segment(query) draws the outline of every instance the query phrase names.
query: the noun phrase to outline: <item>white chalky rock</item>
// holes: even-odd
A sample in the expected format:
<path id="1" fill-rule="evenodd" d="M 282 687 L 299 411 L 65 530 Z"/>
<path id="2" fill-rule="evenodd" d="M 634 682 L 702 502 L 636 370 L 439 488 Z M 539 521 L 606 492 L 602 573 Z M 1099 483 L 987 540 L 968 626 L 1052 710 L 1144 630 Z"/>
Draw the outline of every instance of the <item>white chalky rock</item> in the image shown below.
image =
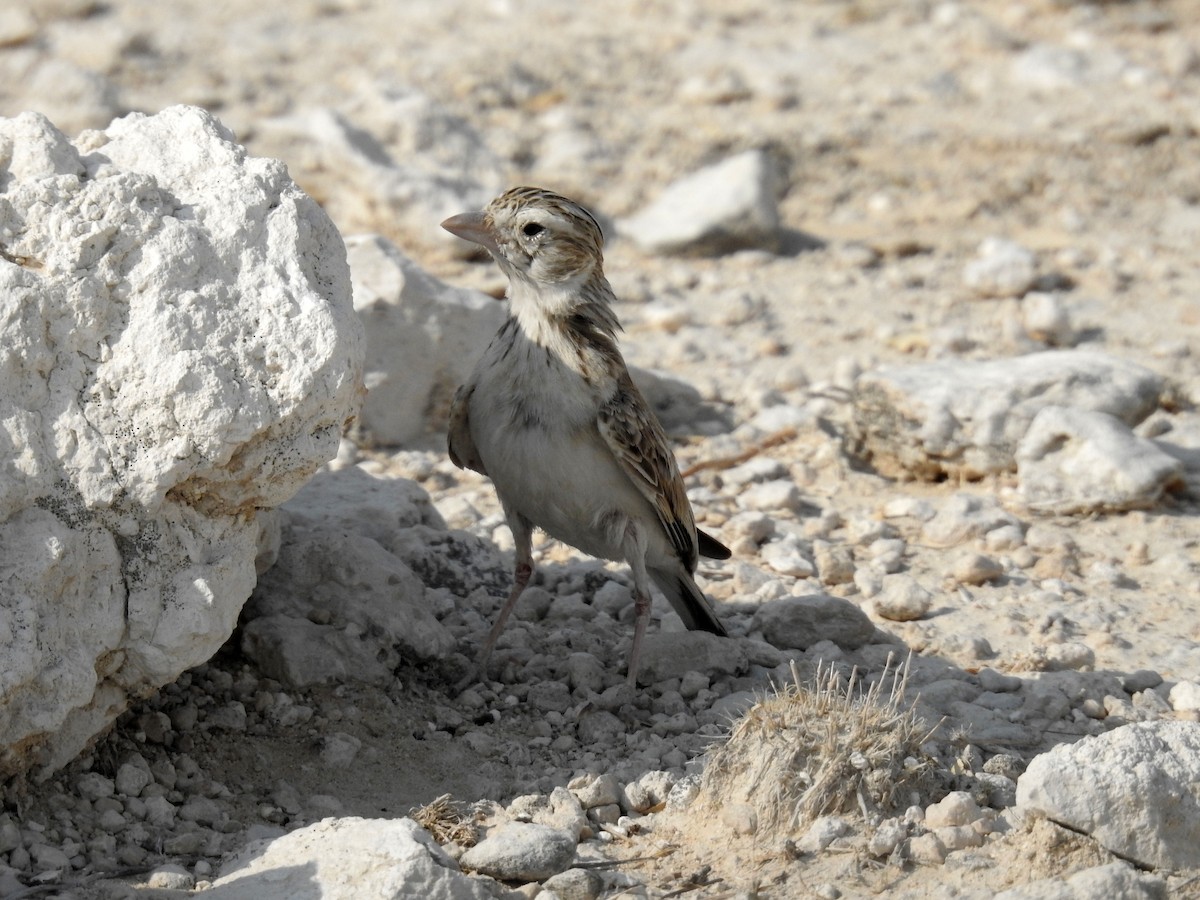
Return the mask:
<path id="1" fill-rule="evenodd" d="M 199 109 L 175 106 L 152 117 L 130 115 L 73 143 L 37 114 L 0 121 L 0 578 L 0 771 L 61 766 L 122 711 L 131 695 L 142 696 L 207 658 L 226 641 L 255 582 L 259 539 L 269 510 L 286 501 L 338 447 L 340 433 L 361 398 L 362 333 L 350 303 L 350 281 L 342 241 L 326 214 L 293 184 L 280 161 L 250 158 L 218 122 Z"/>
<path id="2" fill-rule="evenodd" d="M 387 445 L 402 445 L 432 429 L 444 431 L 447 411 L 455 389 L 466 380 L 480 355 L 507 317 L 507 305 L 481 292 L 451 286 L 430 275 L 383 237 L 368 234 L 346 240 L 354 292 L 354 304 L 367 334 L 365 371 L 368 392 L 359 420 L 374 441 Z"/>
<path id="3" fill-rule="evenodd" d="M 943 476 L 976 477 L 1014 469 L 1015 451 L 1035 416 L 1047 406 L 1062 406 L 1111 414 L 1128 425 L 1135 425 L 1156 409 L 1163 381 L 1159 375 L 1138 365 L 1101 353 L 1090 351 L 1055 350 L 1013 358 L 980 362 L 950 359 L 909 366 L 887 366 L 862 374 L 854 385 L 852 433 L 859 449 L 883 474 L 931 479 Z"/>
<path id="4" fill-rule="evenodd" d="M 326 819 L 273 840 L 254 841 L 223 866 L 205 897 L 214 900 L 241 900 L 250 896 L 260 900 L 292 900 L 299 897 L 320 897 L 324 900 L 356 900 L 367 897 L 394 900 L 422 897 L 450 900 L 484 900 L 507 895 L 500 884 L 467 876 L 426 830 L 410 819 L 383 820 L 347 817 Z"/>
<path id="5" fill-rule="evenodd" d="M 1101 736 L 1087 737 L 1076 743 L 1060 745 L 1034 758 L 1017 783 L 1017 805 L 1091 836 L 1115 854 L 1143 866 L 1170 869 L 1192 868 L 1197 864 L 1197 849 L 1200 845 L 1200 797 L 1194 788 L 1200 781 L 1200 724 L 1192 722 L 1156 722 L 1125 725 Z"/>
<path id="6" fill-rule="evenodd" d="M 1069 875 L 1036 880 L 995 894 L 993 900 L 1163 900 L 1167 897 L 1165 881 L 1160 877 L 1150 873 L 1140 872 L 1132 865 L 1119 861 L 1078 871 Z"/>
<path id="7" fill-rule="evenodd" d="M 1050 406 L 1040 410 L 1017 447 L 1016 458 L 1021 496 L 1030 506 L 1041 511 L 1063 514 L 1148 507 L 1155 503 L 1170 484 L 1181 480 L 1183 469 L 1181 461 L 1161 450 L 1154 442 L 1137 436 L 1120 419 L 1103 412 Z"/>
<path id="8" fill-rule="evenodd" d="M 679 255 L 716 255 L 748 247 L 774 248 L 779 239 L 779 217 L 776 195 L 778 175 L 769 154 L 754 149 L 729 158 L 674 182 L 650 205 L 618 224 L 619 231 L 650 252 Z"/>
<path id="9" fill-rule="evenodd" d="M 977 257 L 965 266 L 963 276 L 965 284 L 979 295 L 986 297 L 1018 297 L 1024 294 L 1032 287 L 1036 277 L 1036 258 L 1028 249 L 1008 239 L 991 237 L 984 240 L 979 247 Z"/>

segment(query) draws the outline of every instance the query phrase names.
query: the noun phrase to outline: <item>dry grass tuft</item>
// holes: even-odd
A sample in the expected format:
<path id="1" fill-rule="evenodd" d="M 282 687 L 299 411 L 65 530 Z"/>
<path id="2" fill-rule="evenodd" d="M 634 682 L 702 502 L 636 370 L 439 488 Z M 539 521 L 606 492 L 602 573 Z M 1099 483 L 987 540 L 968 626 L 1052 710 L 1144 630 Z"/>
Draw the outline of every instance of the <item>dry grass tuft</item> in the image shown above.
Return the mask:
<path id="1" fill-rule="evenodd" d="M 919 748 L 932 732 L 903 700 L 910 666 L 892 667 L 890 657 L 886 674 L 863 692 L 855 669 L 846 684 L 833 666 L 819 667 L 811 681 L 803 681 L 794 663 L 791 668 L 793 682 L 764 697 L 735 724 L 728 742 L 714 752 L 703 776 L 700 798 L 719 810 L 729 803 L 747 803 L 757 811 L 759 828 L 794 830 L 822 815 L 849 811 L 857 805 L 865 813 L 893 810 L 930 768 Z"/>
<path id="2" fill-rule="evenodd" d="M 474 823 L 474 813 L 469 804 L 452 800 L 450 794 L 444 794 L 427 804 L 412 811 L 410 815 L 416 822 L 429 831 L 439 845 L 453 842 L 465 847 L 474 846 L 478 839 L 478 831 Z"/>

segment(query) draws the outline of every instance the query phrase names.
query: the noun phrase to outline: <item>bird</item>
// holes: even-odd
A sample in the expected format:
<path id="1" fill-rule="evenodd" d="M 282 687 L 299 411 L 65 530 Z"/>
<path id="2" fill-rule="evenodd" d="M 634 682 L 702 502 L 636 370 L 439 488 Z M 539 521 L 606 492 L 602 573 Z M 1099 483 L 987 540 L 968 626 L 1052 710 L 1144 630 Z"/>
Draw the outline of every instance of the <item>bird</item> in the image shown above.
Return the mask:
<path id="1" fill-rule="evenodd" d="M 627 563 L 633 576 L 636 618 L 625 683 L 636 686 L 643 640 L 651 608 L 650 583 L 657 586 L 688 628 L 727 637 L 728 632 L 694 578 L 699 557 L 727 560 L 732 552 L 714 537 L 697 528 L 682 477 L 663 428 L 632 379 L 618 345 L 619 321 L 613 308 L 616 297 L 603 271 L 603 229 L 581 204 L 544 188 L 521 186 L 506 190 L 480 211 L 457 214 L 440 223 L 444 230 L 486 248 L 507 278 L 508 316 L 452 400 L 447 432 L 449 457 L 457 467 L 475 471 L 491 479 L 516 546 L 513 585 L 484 643 L 475 669 L 462 684 L 486 681 L 487 662 L 509 616 L 533 575 L 532 536 L 535 528 L 594 557 Z"/>

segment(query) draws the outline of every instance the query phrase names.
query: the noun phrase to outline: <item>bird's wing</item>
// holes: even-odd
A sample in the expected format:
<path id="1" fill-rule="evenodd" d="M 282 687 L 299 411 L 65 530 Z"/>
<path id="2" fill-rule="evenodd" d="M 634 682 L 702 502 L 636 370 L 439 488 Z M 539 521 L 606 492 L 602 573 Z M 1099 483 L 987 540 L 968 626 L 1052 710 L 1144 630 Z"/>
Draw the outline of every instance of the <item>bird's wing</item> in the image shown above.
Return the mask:
<path id="1" fill-rule="evenodd" d="M 449 456 L 456 467 L 470 469 L 486 476 L 487 474 L 470 432 L 469 417 L 469 409 L 471 396 L 474 390 L 474 384 L 464 385 L 458 388 L 452 401 L 449 417 L 447 439 Z"/>
<path id="2" fill-rule="evenodd" d="M 597 423 L 600 433 L 622 468 L 640 492 L 654 507 L 660 521 L 679 557 L 689 572 L 694 572 L 697 562 L 697 538 L 693 515 L 682 478 L 663 429 L 626 372 L 618 381 L 616 393 L 600 407 Z"/>

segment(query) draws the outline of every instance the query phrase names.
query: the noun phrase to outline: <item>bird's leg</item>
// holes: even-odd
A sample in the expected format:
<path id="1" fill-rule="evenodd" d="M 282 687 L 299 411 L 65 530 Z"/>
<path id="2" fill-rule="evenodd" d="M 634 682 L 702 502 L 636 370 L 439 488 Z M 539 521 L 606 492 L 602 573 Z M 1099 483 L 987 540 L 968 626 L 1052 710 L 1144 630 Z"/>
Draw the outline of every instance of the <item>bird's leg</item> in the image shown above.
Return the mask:
<path id="1" fill-rule="evenodd" d="M 646 542 L 644 533 L 631 521 L 626 527 L 626 534 L 623 548 L 634 579 L 635 610 L 636 614 L 634 635 L 629 657 L 626 684 L 631 688 L 635 687 L 640 663 L 641 646 L 648 622 L 652 604 L 649 579 L 645 564 Z"/>
<path id="2" fill-rule="evenodd" d="M 486 639 L 478 659 L 475 669 L 465 680 L 458 685 L 459 690 L 465 689 L 469 684 L 486 681 L 487 665 L 491 653 L 503 630 L 507 620 L 531 578 L 533 572 L 532 549 L 532 526 L 520 516 L 511 516 L 509 524 L 514 536 L 516 558 L 513 586 L 496 619 Z"/>

